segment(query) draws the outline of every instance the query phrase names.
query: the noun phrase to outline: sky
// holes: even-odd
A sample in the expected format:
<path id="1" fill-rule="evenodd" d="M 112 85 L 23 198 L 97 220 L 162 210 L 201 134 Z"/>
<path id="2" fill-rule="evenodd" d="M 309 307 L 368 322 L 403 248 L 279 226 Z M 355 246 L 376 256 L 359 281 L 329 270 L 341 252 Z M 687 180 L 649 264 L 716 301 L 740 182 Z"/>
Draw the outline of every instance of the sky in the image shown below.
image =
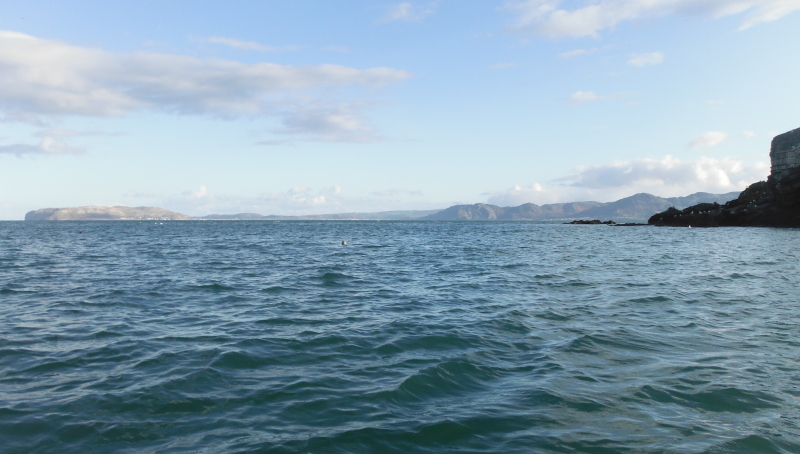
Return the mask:
<path id="1" fill-rule="evenodd" d="M 43 208 L 94 205 L 157 206 L 192 215 L 250 213 L 291 215 L 444 208 L 458 203 L 490 203 L 509 206 L 591 200 L 606 202 L 642 192 L 670 198 L 700 191 L 719 193 L 741 190 L 769 174 L 769 145 L 774 135 L 800 127 L 800 0 L 574 0 L 389 2 L 371 1 L 70 1 L 3 0 L 0 18 L 0 220 L 23 219 L 27 211 Z"/>

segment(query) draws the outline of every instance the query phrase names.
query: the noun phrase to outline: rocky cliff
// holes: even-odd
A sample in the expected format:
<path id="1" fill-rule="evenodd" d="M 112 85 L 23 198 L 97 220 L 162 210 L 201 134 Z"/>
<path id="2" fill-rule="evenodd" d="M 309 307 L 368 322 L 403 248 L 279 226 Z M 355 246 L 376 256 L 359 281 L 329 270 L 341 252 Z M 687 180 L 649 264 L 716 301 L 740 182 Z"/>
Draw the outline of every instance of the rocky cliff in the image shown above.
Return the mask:
<path id="1" fill-rule="evenodd" d="M 777 181 L 788 175 L 790 169 L 800 166 L 800 128 L 799 128 L 777 136 L 773 139 L 770 152 L 771 166 L 771 177 Z"/>
<path id="2" fill-rule="evenodd" d="M 660 226 L 694 226 L 698 227 L 741 226 L 800 227 L 800 128 L 775 137 L 772 142 L 770 154 L 771 162 L 771 174 L 766 181 L 758 182 L 751 185 L 736 199 L 722 205 L 703 203 L 680 210 L 673 208 L 650 217 L 648 223 Z"/>
<path id="3" fill-rule="evenodd" d="M 113 207 L 95 206 L 87 206 L 83 207 L 61 208 L 49 208 L 28 212 L 25 217 L 25 221 L 60 221 L 115 220 L 188 220 L 192 217 L 183 214 L 170 211 L 162 208 L 146 207 L 131 207 L 117 206 Z"/>

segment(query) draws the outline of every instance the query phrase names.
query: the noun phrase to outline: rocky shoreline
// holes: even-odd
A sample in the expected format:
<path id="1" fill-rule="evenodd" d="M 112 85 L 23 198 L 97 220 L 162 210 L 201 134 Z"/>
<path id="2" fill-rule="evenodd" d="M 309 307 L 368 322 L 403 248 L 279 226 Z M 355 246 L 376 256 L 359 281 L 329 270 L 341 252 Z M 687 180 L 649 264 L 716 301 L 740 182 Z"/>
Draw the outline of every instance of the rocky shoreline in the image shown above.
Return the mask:
<path id="1" fill-rule="evenodd" d="M 800 227 L 800 164 L 800 151 L 800 128 L 791 131 L 773 138 L 770 155 L 772 165 L 771 174 L 767 180 L 752 184 L 735 199 L 722 205 L 714 203 L 702 203 L 680 210 L 673 207 L 663 212 L 655 214 L 649 219 L 648 223 L 655 226 L 695 227 L 749 226 L 766 227 Z M 795 166 L 789 168 L 787 162 Z"/>

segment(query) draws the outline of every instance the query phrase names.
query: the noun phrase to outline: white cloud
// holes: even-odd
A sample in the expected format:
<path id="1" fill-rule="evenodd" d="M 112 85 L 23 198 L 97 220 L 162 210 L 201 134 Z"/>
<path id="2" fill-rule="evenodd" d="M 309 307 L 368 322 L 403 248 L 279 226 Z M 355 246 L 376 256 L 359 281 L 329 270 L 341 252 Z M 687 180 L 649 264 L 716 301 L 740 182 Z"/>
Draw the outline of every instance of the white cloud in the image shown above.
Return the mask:
<path id="1" fill-rule="evenodd" d="M 545 187 L 541 184 L 535 183 L 529 186 L 516 184 L 508 190 L 484 193 L 487 197 L 487 203 L 502 206 L 518 206 L 527 203 L 534 203 L 539 205 L 569 201 L 578 201 L 571 198 L 570 192 L 576 192 L 557 186 L 551 186 Z"/>
<path id="2" fill-rule="evenodd" d="M 205 185 L 201 185 L 196 192 L 192 193 L 192 197 L 195 198 L 202 198 L 208 196 L 208 192 L 206 187 Z"/>
<path id="3" fill-rule="evenodd" d="M 351 102 L 359 89 L 380 87 L 407 79 L 411 75 L 405 71 L 382 67 L 359 69 L 337 65 L 293 66 L 265 63 L 246 64 L 234 61 L 152 53 L 113 53 L 75 46 L 18 33 L 0 31 L 0 116 L 7 120 L 26 119 L 72 115 L 96 117 L 122 116 L 135 111 L 144 110 L 181 114 L 232 118 L 246 116 L 275 116 L 291 123 L 293 116 L 308 115 L 309 106 L 319 109 L 318 116 L 336 106 Z"/>
<path id="4" fill-rule="evenodd" d="M 59 128 L 50 128 L 38 132 L 36 135 L 40 137 L 53 137 L 62 138 L 84 136 L 121 136 L 126 134 L 119 132 L 114 132 L 95 130 L 74 130 Z"/>
<path id="5" fill-rule="evenodd" d="M 740 190 L 757 181 L 764 180 L 769 173 L 769 164 L 762 162 L 748 163 L 731 158 L 717 159 L 703 157 L 695 161 L 685 161 L 669 156 L 659 159 L 639 159 L 577 169 L 575 174 L 552 181 L 549 185 L 536 184 L 529 186 L 515 185 L 512 189 L 488 194 L 488 202 L 499 205 L 514 206 L 529 202 L 538 204 L 593 200 L 604 202 L 612 201 L 641 192 L 645 192 L 664 197 L 683 196 L 698 192 L 722 193 Z"/>
<path id="6" fill-rule="evenodd" d="M 715 18 L 747 13 L 740 29 L 745 29 L 761 23 L 777 20 L 792 12 L 800 9 L 800 0 L 583 0 L 578 2 L 579 6 L 572 8 L 561 8 L 563 0 L 528 0 L 507 3 L 505 8 L 515 13 L 517 17 L 511 26 L 512 31 L 557 37 L 575 37 L 598 36 L 599 32 L 625 22 L 671 15 L 698 15 Z"/>
<path id="7" fill-rule="evenodd" d="M 571 58 L 579 56 L 591 54 L 597 52 L 598 50 L 596 47 L 591 49 L 577 49 L 559 54 L 559 58 Z"/>
<path id="8" fill-rule="evenodd" d="M 688 145 L 689 148 L 694 149 L 702 147 L 715 147 L 724 141 L 729 137 L 726 133 L 718 131 L 710 131 L 699 135 L 693 138 Z"/>
<path id="9" fill-rule="evenodd" d="M 327 187 L 319 190 L 315 195 L 310 188 L 301 186 L 296 186 L 284 193 L 275 193 L 265 194 L 259 197 L 262 201 L 276 202 L 288 205 L 294 206 L 295 208 L 302 207 L 306 208 L 327 205 L 341 196 L 342 191 L 340 186 Z"/>
<path id="10" fill-rule="evenodd" d="M 430 7 L 424 7 L 416 6 L 408 2 L 401 2 L 403 3 L 396 4 L 391 7 L 383 20 L 387 22 L 398 21 L 419 21 L 427 17 L 435 12 L 432 6 Z"/>
<path id="11" fill-rule="evenodd" d="M 628 63 L 630 65 L 640 67 L 659 64 L 663 62 L 665 58 L 663 53 L 659 52 L 654 52 L 650 53 L 631 54 Z"/>
<path id="12" fill-rule="evenodd" d="M 344 142 L 367 143 L 378 141 L 382 138 L 376 133 L 374 128 L 363 119 L 359 112 L 358 106 L 344 105 L 327 110 L 319 109 L 308 109 L 291 113 L 284 117 L 282 126 L 274 129 L 273 133 L 303 140 L 312 140 L 326 142 Z"/>
<path id="13" fill-rule="evenodd" d="M 22 144 L 0 145 L 0 154 L 12 154 L 20 157 L 24 155 L 53 155 L 76 154 L 80 154 L 86 151 L 82 148 L 74 147 L 59 139 L 55 136 L 44 136 L 38 145 Z"/>
<path id="14" fill-rule="evenodd" d="M 742 134 L 744 137 L 751 138 L 756 136 L 757 134 L 753 131 L 744 131 Z"/>
<path id="15" fill-rule="evenodd" d="M 297 215 L 336 212 L 341 208 L 342 190 L 339 186 L 326 187 L 316 191 L 304 186 L 295 186 L 284 192 L 267 193 L 252 197 L 213 195 L 205 191 L 202 197 L 196 197 L 198 192 L 186 192 L 179 198 L 167 198 L 161 201 L 162 205 L 169 206 L 177 211 L 197 215 L 203 215 L 215 213 L 230 213 L 247 212 L 265 214 Z"/>
<path id="16" fill-rule="evenodd" d="M 197 198 L 193 196 L 193 190 L 177 195 L 165 197 L 158 196 L 146 203 L 151 205 L 164 207 L 179 212 L 196 216 L 212 214 L 255 213 L 266 215 L 304 215 L 355 212 L 371 212 L 401 210 L 444 209 L 452 203 L 433 203 L 422 199 L 419 191 L 399 189 L 390 189 L 360 196 L 347 196 L 342 186 L 312 187 L 298 185 L 283 191 L 263 193 L 255 196 L 227 195 L 207 192 L 205 197 Z M 129 195 L 142 195 L 132 190 Z"/>
<path id="17" fill-rule="evenodd" d="M 298 46 L 286 46 L 284 47 L 268 46 L 252 41 L 245 41 L 232 38 L 220 37 L 214 37 L 208 38 L 207 42 L 224 45 L 235 49 L 249 51 L 269 52 L 288 51 L 297 50 Z"/>
<path id="18" fill-rule="evenodd" d="M 591 188 L 619 187 L 624 186 L 651 186 L 655 185 L 674 186 L 691 186 L 702 185 L 708 188 L 730 190 L 752 183 L 761 178 L 762 166 L 747 168 L 744 163 L 730 158 L 718 159 L 703 157 L 696 161 L 683 161 L 668 155 L 662 159 L 640 159 L 618 162 L 608 165 L 581 168 L 577 174 L 560 180 L 573 186 Z"/>
<path id="19" fill-rule="evenodd" d="M 578 91 L 569 96 L 569 103 L 576 105 L 607 99 L 607 97 L 598 95 L 593 92 L 589 91 Z"/>
<path id="20" fill-rule="evenodd" d="M 606 95 L 599 95 L 591 91 L 577 91 L 569 96 L 568 103 L 574 105 L 580 105 L 592 102 L 607 100 L 618 100 L 634 94 L 632 93 L 627 93 L 623 92 Z"/>

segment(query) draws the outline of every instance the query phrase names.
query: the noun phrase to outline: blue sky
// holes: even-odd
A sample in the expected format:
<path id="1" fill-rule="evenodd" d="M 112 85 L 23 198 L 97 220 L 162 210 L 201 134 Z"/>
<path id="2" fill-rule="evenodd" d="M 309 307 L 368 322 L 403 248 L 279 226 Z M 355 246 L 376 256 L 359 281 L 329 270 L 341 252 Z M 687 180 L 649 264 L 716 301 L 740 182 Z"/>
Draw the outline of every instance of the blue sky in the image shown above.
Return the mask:
<path id="1" fill-rule="evenodd" d="M 664 196 L 739 190 L 769 174 L 769 142 L 774 135 L 800 126 L 799 53 L 800 0 L 579 0 L 388 2 L 255 1 L 251 2 L 49 2 L 5 0 L 0 27 L 0 219 L 21 219 L 27 211 L 47 207 L 94 205 L 160 206 L 189 214 L 230 213 L 295 214 L 443 208 L 456 203 L 537 204 L 583 200 L 611 201 L 642 191 Z"/>

